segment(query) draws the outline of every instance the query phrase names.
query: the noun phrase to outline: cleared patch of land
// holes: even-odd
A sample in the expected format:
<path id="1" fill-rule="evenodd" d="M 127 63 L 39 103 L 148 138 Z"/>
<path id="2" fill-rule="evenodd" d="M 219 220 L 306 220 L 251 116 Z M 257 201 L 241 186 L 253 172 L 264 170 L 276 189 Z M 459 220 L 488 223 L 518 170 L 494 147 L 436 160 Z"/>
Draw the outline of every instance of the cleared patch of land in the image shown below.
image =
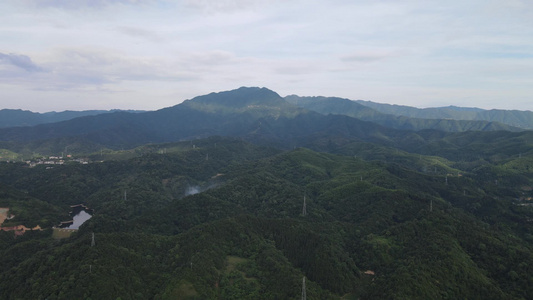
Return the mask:
<path id="1" fill-rule="evenodd" d="M 229 274 L 234 271 L 240 273 L 244 279 L 244 280 L 249 281 L 257 281 L 257 278 L 253 277 L 249 277 L 246 273 L 242 271 L 237 268 L 238 265 L 247 263 L 251 260 L 249 259 L 248 259 L 236 256 L 227 256 L 226 259 L 226 263 L 225 274 Z"/>
<path id="2" fill-rule="evenodd" d="M 3 222 L 7 219 L 9 208 L 0 208 L 0 225 L 4 223 Z"/>
<path id="3" fill-rule="evenodd" d="M 228 273 L 232 271 L 236 270 L 236 266 L 239 264 L 245 263 L 249 261 L 248 259 L 243 258 L 235 256 L 227 256 L 227 263 L 226 272 Z"/>
<path id="4" fill-rule="evenodd" d="M 171 286 L 167 287 L 167 291 L 165 293 L 164 298 L 169 299 L 197 299 L 198 293 L 191 282 L 184 280 L 182 280 L 178 282 L 173 286 Z"/>

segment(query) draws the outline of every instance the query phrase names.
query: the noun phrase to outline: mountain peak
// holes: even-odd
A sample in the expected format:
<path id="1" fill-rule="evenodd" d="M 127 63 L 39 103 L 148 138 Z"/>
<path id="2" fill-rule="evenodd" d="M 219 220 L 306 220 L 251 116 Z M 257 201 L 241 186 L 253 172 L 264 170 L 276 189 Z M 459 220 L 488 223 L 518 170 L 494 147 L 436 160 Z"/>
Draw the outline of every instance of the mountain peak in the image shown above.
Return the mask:
<path id="1" fill-rule="evenodd" d="M 196 97 L 190 100 L 192 102 L 202 104 L 221 105 L 236 108 L 240 108 L 251 105 L 264 105 L 268 106 L 273 105 L 278 105 L 285 102 L 281 96 L 275 92 L 266 88 L 252 87 L 240 87 L 240 88 L 233 90 L 214 93 L 209 93 L 211 94 Z"/>

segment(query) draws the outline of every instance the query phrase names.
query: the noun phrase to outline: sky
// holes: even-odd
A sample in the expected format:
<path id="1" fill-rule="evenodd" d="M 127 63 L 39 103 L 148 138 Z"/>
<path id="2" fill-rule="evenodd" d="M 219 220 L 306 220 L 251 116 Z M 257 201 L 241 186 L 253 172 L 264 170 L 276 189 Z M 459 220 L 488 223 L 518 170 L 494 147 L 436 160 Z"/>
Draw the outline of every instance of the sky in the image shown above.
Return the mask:
<path id="1" fill-rule="evenodd" d="M 38 112 L 98 109 L 123 109 L 154 110 L 175 105 L 196 96 L 248 86 L 266 87 L 283 96 L 294 94 L 302 96 L 331 96 L 421 107 L 460 106 L 503 109 L 533 110 L 533 5 L 527 0 L 412 1 L 402 0 L 96 0 L 1 0 L 0 5 L 0 108 L 21 109 Z"/>

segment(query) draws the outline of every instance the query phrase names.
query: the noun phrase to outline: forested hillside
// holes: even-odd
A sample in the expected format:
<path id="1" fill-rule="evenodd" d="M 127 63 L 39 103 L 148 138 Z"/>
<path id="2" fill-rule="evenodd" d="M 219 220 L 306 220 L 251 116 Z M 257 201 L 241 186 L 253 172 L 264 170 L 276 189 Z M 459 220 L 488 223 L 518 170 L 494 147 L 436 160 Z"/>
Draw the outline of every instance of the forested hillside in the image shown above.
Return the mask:
<path id="1" fill-rule="evenodd" d="M 484 137 L 495 145 L 479 151 L 457 137 L 447 137 L 447 143 L 456 147 L 457 152 L 476 151 L 477 155 L 468 158 L 440 157 L 437 148 L 430 154 L 417 154 L 391 147 L 359 142 L 324 145 L 332 154 L 301 148 L 285 150 L 250 144 L 239 139 L 211 138 L 177 143 L 145 146 L 129 151 L 107 152 L 105 162 L 30 168 L 20 163 L 0 163 L 1 205 L 17 208 L 19 214 L 32 217 L 10 219 L 11 224 L 38 222 L 46 230 L 27 232 L 15 239 L 12 232 L 0 231 L 1 297 L 11 299 L 148 299 L 299 299 L 305 276 L 307 299 L 525 299 L 533 297 L 532 282 L 533 212 L 528 202 L 532 195 L 533 156 L 530 137 L 518 134 L 498 141 L 491 136 Z M 55 241 L 51 236 L 50 224 L 67 216 L 69 205 L 83 203 L 94 209 L 94 216 L 69 238 Z M 510 139 L 525 150 L 518 155 L 508 149 Z M 434 133 L 425 137 L 436 141 L 440 138 Z M 96 235 L 92 246 L 91 233 Z"/>

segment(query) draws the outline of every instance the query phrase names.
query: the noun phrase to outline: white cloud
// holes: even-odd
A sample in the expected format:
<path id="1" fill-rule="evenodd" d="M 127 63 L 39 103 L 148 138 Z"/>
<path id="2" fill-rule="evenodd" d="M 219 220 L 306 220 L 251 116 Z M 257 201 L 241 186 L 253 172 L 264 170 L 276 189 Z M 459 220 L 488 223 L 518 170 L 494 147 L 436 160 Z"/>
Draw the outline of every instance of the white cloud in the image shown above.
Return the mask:
<path id="1" fill-rule="evenodd" d="M 142 28 L 129 26 L 119 26 L 118 28 L 117 26 L 117 31 L 128 36 L 130 36 L 136 38 L 144 39 L 153 42 L 160 42 L 164 40 L 158 33 L 153 31 Z"/>
<path id="2" fill-rule="evenodd" d="M 210 13 L 234 11 L 239 10 L 246 9 L 258 4 L 261 1 L 251 0 L 185 0 L 185 5 L 192 8 L 201 10 L 201 11 Z"/>
<path id="3" fill-rule="evenodd" d="M 68 0 L 20 0 L 21 3 L 27 5 L 31 7 L 44 8 L 75 9 L 96 8 L 103 8 L 111 5 L 124 4 L 130 5 L 147 3 L 154 2 L 153 0 L 74 0 L 76 1 Z"/>
<path id="4" fill-rule="evenodd" d="M 528 1 L 443 1 L 439 2 L 348 0 L 279 0 L 273 1 L 243 0 L 184 0 L 180 1 L 146 0 L 133 1 L 123 0 L 72 1 L 62 0 L 25 0 L 0 2 L 0 39 L 4 42 L 0 47 L 0 74 L 4 90 L 9 90 L 12 98 L 33 98 L 34 103 L 48 99 L 52 94 L 57 99 L 80 96 L 81 92 L 91 93 L 91 99 L 104 98 L 109 105 L 116 103 L 125 108 L 145 106 L 152 109 L 177 103 L 187 98 L 214 91 L 254 85 L 268 87 L 282 94 L 325 95 L 399 103 L 405 100 L 423 107 L 432 102 L 445 105 L 466 95 L 473 106 L 481 106 L 491 99 L 505 98 L 506 105 L 521 105 L 532 96 L 533 60 L 533 8 Z M 11 100 L 0 96 L 0 108 Z M 102 103 L 92 99 L 95 108 Z M 48 92 L 27 94 L 36 90 Z M 143 102 L 141 95 L 151 100 Z"/>
<path id="5" fill-rule="evenodd" d="M 31 58 L 25 55 L 16 54 L 10 53 L 8 54 L 0 53 L 0 64 L 5 64 L 17 67 L 23 69 L 28 72 L 43 72 L 44 70 L 43 68 L 35 64 L 31 59 Z"/>

